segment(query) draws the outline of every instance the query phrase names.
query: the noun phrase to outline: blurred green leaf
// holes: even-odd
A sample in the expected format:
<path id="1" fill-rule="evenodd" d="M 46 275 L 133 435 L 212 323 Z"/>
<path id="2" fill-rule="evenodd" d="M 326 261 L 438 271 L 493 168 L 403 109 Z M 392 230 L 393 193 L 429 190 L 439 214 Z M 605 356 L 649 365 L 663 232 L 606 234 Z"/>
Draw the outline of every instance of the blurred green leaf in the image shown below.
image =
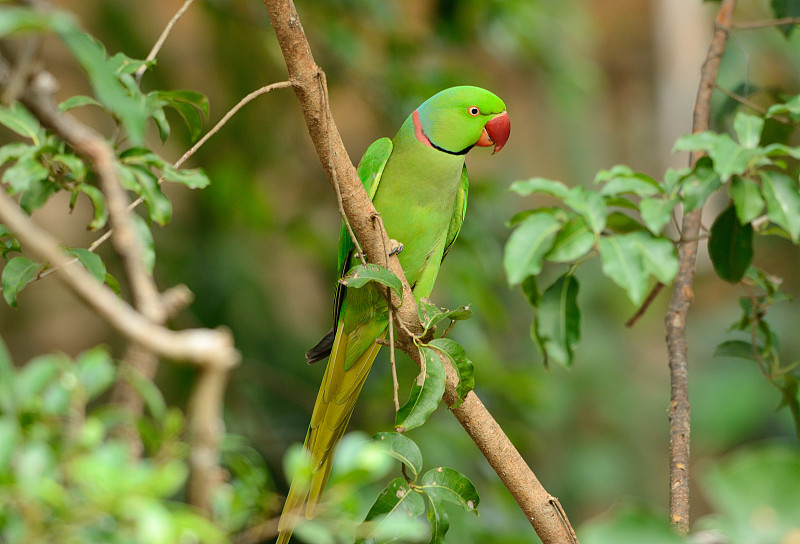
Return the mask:
<path id="1" fill-rule="evenodd" d="M 444 538 L 449 528 L 449 520 L 443 504 L 427 495 L 428 503 L 427 518 L 429 522 L 431 531 L 431 538 L 429 544 L 444 544 Z"/>
<path id="2" fill-rule="evenodd" d="M 633 194 L 641 197 L 645 197 L 662 193 L 663 189 L 659 183 L 649 176 L 632 171 L 629 167 L 622 165 L 618 165 L 607 171 L 600 171 L 595 178 L 594 183 L 605 183 L 599 192 L 603 196 L 616 196 L 622 194 Z"/>
<path id="3" fill-rule="evenodd" d="M 172 91 L 155 91 L 149 94 L 148 97 L 152 96 L 164 105 L 175 109 L 189 128 L 190 138 L 193 142 L 200 134 L 203 127 L 203 121 L 209 114 L 209 103 L 207 98 L 201 93 L 187 90 L 176 90 Z"/>
<path id="4" fill-rule="evenodd" d="M 201 189 L 206 187 L 210 184 L 210 180 L 204 171 L 200 169 L 176 169 L 166 163 L 161 166 L 163 178 L 169 181 L 183 184 L 192 189 Z"/>
<path id="5" fill-rule="evenodd" d="M 552 248 L 556 235 L 562 224 L 549 212 L 538 212 L 529 216 L 517 226 L 510 236 L 506 244 L 504 252 L 504 266 L 509 284 L 513 286 L 523 281 L 527 276 L 538 274 L 541 270 L 543 256 Z"/>
<path id="6" fill-rule="evenodd" d="M 585 219 L 590 229 L 596 234 L 600 234 L 605 227 L 607 214 L 608 214 L 606 205 L 601 195 L 595 192 L 586 190 L 581 186 L 571 188 L 568 195 L 564 200 L 564 203 Z"/>
<path id="7" fill-rule="evenodd" d="M 749 114 L 739 111 L 734 118 L 734 128 L 740 145 L 751 150 L 757 148 L 761 138 L 761 134 L 764 126 L 764 119 L 759 116 Z"/>
<path id="8" fill-rule="evenodd" d="M 77 191 L 85 194 L 89 199 L 93 208 L 93 217 L 87 228 L 92 231 L 98 230 L 107 224 L 109 212 L 106 206 L 105 197 L 99 189 L 89 184 L 84 183 L 77 186 Z"/>
<path id="9" fill-rule="evenodd" d="M 797 499 L 797 484 L 800 480 L 800 454 L 796 448 L 777 444 L 766 444 L 760 447 L 747 449 L 735 453 L 726 460 L 717 464 L 705 473 L 701 479 L 706 496 L 720 515 L 706 520 L 704 524 L 719 529 L 732 544 L 747 544 L 755 542 L 781 542 L 800 529 L 800 503 Z"/>
<path id="10" fill-rule="evenodd" d="M 472 312 L 468 306 L 462 306 L 454 310 L 449 310 L 444 308 L 440 308 L 433 303 L 429 299 L 422 297 L 418 304 L 418 309 L 420 320 L 424 330 L 429 330 L 442 320 L 449 319 L 453 321 L 464 320 L 468 319 L 472 316 Z"/>
<path id="11" fill-rule="evenodd" d="M 765 203 L 760 193 L 759 185 L 751 179 L 738 176 L 733 176 L 730 187 L 730 194 L 735 206 L 738 219 L 741 224 L 749 223 L 760 215 L 764 208 Z"/>
<path id="12" fill-rule="evenodd" d="M 767 208 L 767 213 L 770 220 L 787 231 L 796 244 L 800 238 L 800 194 L 794 180 L 787 175 L 780 172 L 771 172 L 761 171 L 762 185 L 761 189 Z"/>
<path id="13" fill-rule="evenodd" d="M 31 150 L 24 155 L 19 157 L 17 161 L 3 172 L 2 180 L 10 186 L 9 194 L 15 194 L 33 189 L 37 183 L 47 179 L 50 173 L 34 155 L 33 150 Z"/>
<path id="14" fill-rule="evenodd" d="M 686 211 L 690 211 L 702 207 L 710 195 L 720 187 L 722 182 L 719 174 L 715 171 L 710 158 L 706 157 L 702 157 L 697 163 L 693 171 L 683 179 L 681 185 L 683 192 L 683 201 Z"/>
<path id="15" fill-rule="evenodd" d="M 17 298 L 20 291 L 31 282 L 35 280 L 38 275 L 43 268 L 42 265 L 22 256 L 17 256 L 8 261 L 3 269 L 0 279 L 4 298 L 9 306 L 16 309 L 17 307 Z"/>
<path id="16" fill-rule="evenodd" d="M 588 227 L 584 218 L 580 216 L 576 216 L 566 223 L 558 232 L 553 242 L 552 247 L 544 257 L 553 262 L 569 262 L 579 259 L 588 253 L 594 245 L 596 236 Z"/>
<path id="17" fill-rule="evenodd" d="M 424 424 L 428 418 L 437 408 L 445 389 L 445 376 L 442 361 L 434 350 L 423 345 L 420 350 L 425 362 L 425 371 L 420 373 L 412 386 L 408 401 L 400 409 L 396 415 L 395 427 L 398 432 L 404 432 Z"/>
<path id="18" fill-rule="evenodd" d="M 88 398 L 92 399 L 98 396 L 107 390 L 113 383 L 115 378 L 116 370 L 109 354 L 106 348 L 99 346 L 81 353 L 75 360 L 77 375 Z"/>
<path id="19" fill-rule="evenodd" d="M 667 200 L 656 198 L 646 198 L 641 200 L 640 205 L 640 211 L 642 219 L 650 232 L 657 236 L 661 234 L 665 225 L 671 220 L 672 212 L 677 204 L 677 200 Z"/>
<path id="20" fill-rule="evenodd" d="M 717 275 L 722 279 L 731 283 L 737 283 L 741 280 L 753 259 L 753 231 L 751 223 L 741 224 L 737 218 L 735 206 L 731 205 L 717 217 L 711 228 L 708 244 L 709 255 Z"/>
<path id="21" fill-rule="evenodd" d="M 531 194 L 544 194 L 555 197 L 562 200 L 566 199 L 569 193 L 569 188 L 561 182 L 538 177 L 535 177 L 528 180 L 514 182 L 509 189 L 521 196 L 527 196 Z"/>
<path id="22" fill-rule="evenodd" d="M 143 262 L 146 270 L 151 275 L 155 265 L 155 254 L 153 237 L 150 228 L 142 217 L 136 214 L 131 214 L 132 222 L 136 233 L 139 239 L 141 245 Z"/>
<path id="23" fill-rule="evenodd" d="M 156 176 L 148 170 L 142 167 L 134 165 L 129 167 L 139 182 L 139 190 L 137 192 L 143 199 L 147 207 L 150 219 L 162 226 L 166 225 L 171 218 L 172 210 L 172 206 L 169 200 L 161 190 Z"/>
<path id="24" fill-rule="evenodd" d="M 648 283 L 648 273 L 646 269 L 640 252 L 637 246 L 636 233 L 605 237 L 599 240 L 599 249 L 602 260 L 602 267 L 604 274 L 625 290 L 628 296 L 635 306 L 640 305 L 644 297 Z"/>
<path id="25" fill-rule="evenodd" d="M 93 97 L 81 95 L 74 95 L 61 102 L 58 107 L 59 111 L 65 112 L 75 108 L 90 105 L 101 107 L 103 106 L 95 99 Z"/>
<path id="26" fill-rule="evenodd" d="M 44 138 L 44 132 L 35 116 L 28 111 L 20 102 L 15 102 L 8 106 L 0 106 L 0 123 L 21 136 L 32 140 L 35 145 L 40 145 Z"/>
<path id="27" fill-rule="evenodd" d="M 743 360 L 750 363 L 754 363 L 756 361 L 754 348 L 751 343 L 738 340 L 730 340 L 722 343 L 718 345 L 714 353 L 714 357 Z"/>
<path id="28" fill-rule="evenodd" d="M 373 543 L 395 542 L 401 539 L 411 538 L 417 542 L 418 524 L 413 520 L 425 512 L 425 502 L 421 494 L 412 490 L 409 485 L 401 476 L 391 481 L 379 495 L 367 514 L 364 521 L 373 523 L 367 536 L 366 542 Z M 399 527 L 389 521 L 393 519 L 402 519 L 407 522 Z M 405 527 L 407 523 L 411 527 Z"/>
<path id="29" fill-rule="evenodd" d="M 655 513 L 641 507 L 625 505 L 602 517 L 586 523 L 577 531 L 582 544 L 632 544 L 636 543 L 659 544 L 683 544 L 685 540 L 672 531 L 667 521 L 666 513 Z"/>
<path id="30" fill-rule="evenodd" d="M 105 281 L 106 273 L 106 268 L 102 260 L 97 254 L 93 253 L 86 249 L 82 248 L 66 248 L 67 252 L 77 258 L 80 262 L 92 275 L 98 282 L 102 283 Z"/>

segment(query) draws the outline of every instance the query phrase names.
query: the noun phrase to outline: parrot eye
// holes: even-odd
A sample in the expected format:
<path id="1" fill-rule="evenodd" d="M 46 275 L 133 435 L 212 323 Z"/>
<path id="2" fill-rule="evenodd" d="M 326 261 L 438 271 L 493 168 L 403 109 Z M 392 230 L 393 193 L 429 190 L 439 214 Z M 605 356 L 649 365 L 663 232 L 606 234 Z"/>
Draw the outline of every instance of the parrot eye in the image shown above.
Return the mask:
<path id="1" fill-rule="evenodd" d="M 480 113 L 480 109 L 476 106 L 469 106 L 468 111 L 469 115 L 475 117 L 479 115 Z"/>

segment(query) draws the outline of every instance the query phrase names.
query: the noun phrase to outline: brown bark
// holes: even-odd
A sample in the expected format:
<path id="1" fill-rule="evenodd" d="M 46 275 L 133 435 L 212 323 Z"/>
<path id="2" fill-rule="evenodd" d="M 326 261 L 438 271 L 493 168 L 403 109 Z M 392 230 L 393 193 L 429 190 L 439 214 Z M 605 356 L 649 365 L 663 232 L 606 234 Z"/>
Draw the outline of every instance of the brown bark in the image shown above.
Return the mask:
<path id="1" fill-rule="evenodd" d="M 693 297 L 693 287 L 702 209 L 698 209 L 685 214 L 682 223 L 679 251 L 679 270 L 674 283 L 670 306 L 665 318 L 665 323 L 671 383 L 671 399 L 669 407 L 670 437 L 670 523 L 676 532 L 682 535 L 688 534 L 690 526 L 689 476 L 690 458 L 690 412 L 687 349 L 685 332 L 688 310 Z M 736 6 L 736 0 L 723 0 L 716 16 L 714 32 L 702 70 L 700 83 L 694 110 L 692 132 L 697 133 L 708 130 L 709 126 L 711 99 L 714 90 L 722 55 L 725 49 L 734 11 Z M 694 166 L 702 155 L 694 152 L 690 158 L 690 166 Z"/>
<path id="2" fill-rule="evenodd" d="M 333 188 L 341 198 L 341 207 L 369 262 L 386 266 L 386 248 L 390 247 L 389 239 L 380 222 L 375 219 L 378 215 L 358 178 L 329 110 L 324 74 L 314 60 L 292 0 L 265 0 L 265 4 L 285 60 L 289 76 L 301 106 L 310 137 Z M 577 539 L 559 502 L 546 491 L 497 423 L 472 391 L 454 414 L 512 494 L 544 544 L 576 543 Z M 396 344 L 419 363 L 419 354 L 409 333 L 421 332 L 415 301 L 396 256 L 391 256 L 388 266 L 404 283 L 402 304 L 396 304 L 398 326 Z M 444 400 L 451 406 L 457 397 L 455 370 L 445 362 L 448 376 Z"/>

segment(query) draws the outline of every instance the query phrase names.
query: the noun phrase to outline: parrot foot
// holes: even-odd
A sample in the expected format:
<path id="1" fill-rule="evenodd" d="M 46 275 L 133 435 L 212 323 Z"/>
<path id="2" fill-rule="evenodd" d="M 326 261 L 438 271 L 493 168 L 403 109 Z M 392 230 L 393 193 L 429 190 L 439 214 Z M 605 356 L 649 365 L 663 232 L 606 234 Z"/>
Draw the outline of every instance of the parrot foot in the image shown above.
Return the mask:
<path id="1" fill-rule="evenodd" d="M 390 239 L 391 249 L 389 253 L 389 256 L 395 255 L 399 255 L 402 251 L 404 247 L 404 245 L 396 240 L 392 239 Z"/>

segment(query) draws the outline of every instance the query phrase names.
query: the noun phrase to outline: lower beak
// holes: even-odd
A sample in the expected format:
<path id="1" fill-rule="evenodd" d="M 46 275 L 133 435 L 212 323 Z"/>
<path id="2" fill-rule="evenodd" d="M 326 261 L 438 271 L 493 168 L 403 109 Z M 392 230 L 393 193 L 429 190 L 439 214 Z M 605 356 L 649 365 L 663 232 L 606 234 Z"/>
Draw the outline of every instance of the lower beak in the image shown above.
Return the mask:
<path id="1" fill-rule="evenodd" d="M 510 134 L 510 121 L 506 111 L 496 115 L 490 120 L 486 124 L 479 140 L 475 145 L 486 147 L 494 145 L 493 154 L 501 150 L 507 142 Z"/>

